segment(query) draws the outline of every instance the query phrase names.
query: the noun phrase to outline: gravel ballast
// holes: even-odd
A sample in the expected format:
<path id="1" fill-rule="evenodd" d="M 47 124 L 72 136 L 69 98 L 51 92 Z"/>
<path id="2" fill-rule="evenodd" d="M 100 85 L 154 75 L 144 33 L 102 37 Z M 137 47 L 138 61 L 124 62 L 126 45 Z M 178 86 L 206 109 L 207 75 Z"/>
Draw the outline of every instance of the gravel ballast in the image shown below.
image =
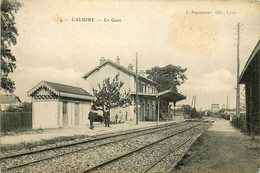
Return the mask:
<path id="1" fill-rule="evenodd" d="M 184 157 L 179 163 L 174 171 L 178 173 L 202 173 L 206 172 L 211 173 L 253 173 L 260 172 L 260 140 L 259 136 L 256 136 L 255 140 L 251 140 L 250 136 L 245 135 L 231 125 L 229 121 L 222 119 L 217 119 L 211 128 L 198 138 L 198 140 L 193 144 Z"/>
<path id="2" fill-rule="evenodd" d="M 173 129 L 162 132 L 154 133 L 149 137 L 142 137 L 130 138 L 125 141 L 120 142 L 111 144 L 106 146 L 101 146 L 92 150 L 87 150 L 61 157 L 38 163 L 25 167 L 21 170 L 24 170 L 30 172 L 65 172 L 69 170 L 71 172 L 77 172 L 79 168 L 84 167 L 82 168 L 90 167 L 100 162 L 106 161 L 106 160 L 119 155 L 130 150 L 132 150 L 139 146 L 145 145 L 160 138 L 163 138 L 167 133 L 171 133 L 177 130 L 177 128 L 173 128 Z M 5 166 L 8 164 L 12 164 L 9 161 Z M 179 130 L 184 127 L 178 127 Z M 34 155 L 33 157 L 28 160 L 33 159 Z M 17 169 L 18 173 L 20 169 Z"/>

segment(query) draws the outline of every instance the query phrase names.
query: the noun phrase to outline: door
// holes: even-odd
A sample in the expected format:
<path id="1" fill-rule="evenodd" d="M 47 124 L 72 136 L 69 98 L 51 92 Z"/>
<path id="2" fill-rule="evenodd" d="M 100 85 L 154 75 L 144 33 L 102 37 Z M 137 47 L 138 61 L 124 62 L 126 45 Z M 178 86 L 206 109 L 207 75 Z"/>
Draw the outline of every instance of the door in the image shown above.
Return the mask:
<path id="1" fill-rule="evenodd" d="M 63 102 L 63 107 L 62 108 L 63 112 L 62 116 L 64 116 L 62 118 L 63 122 L 63 126 L 67 126 L 68 124 L 68 109 L 67 111 L 68 107 L 67 109 L 68 105 L 67 107 L 68 103 L 67 102 Z"/>
<path id="2" fill-rule="evenodd" d="M 75 103 L 75 125 L 79 125 L 80 123 L 79 109 L 79 103 Z"/>
<path id="3" fill-rule="evenodd" d="M 145 121 L 145 103 L 142 103 L 142 120 Z"/>
<path id="4" fill-rule="evenodd" d="M 147 120 L 150 120 L 150 104 L 148 102 L 147 106 L 146 110 L 147 108 L 147 118 L 146 116 Z"/>

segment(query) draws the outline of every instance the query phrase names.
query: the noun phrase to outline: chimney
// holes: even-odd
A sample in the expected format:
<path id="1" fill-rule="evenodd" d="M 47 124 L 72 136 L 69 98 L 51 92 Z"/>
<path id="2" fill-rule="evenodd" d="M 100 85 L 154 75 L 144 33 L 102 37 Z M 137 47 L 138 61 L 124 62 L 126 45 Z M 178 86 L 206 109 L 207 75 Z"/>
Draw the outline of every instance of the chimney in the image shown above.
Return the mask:
<path id="1" fill-rule="evenodd" d="M 144 78 L 145 76 L 145 71 L 144 70 L 140 70 L 139 73 L 139 75 L 143 76 Z"/>
<path id="2" fill-rule="evenodd" d="M 130 64 L 129 63 L 128 68 L 130 71 L 133 71 L 133 66 L 134 65 Z"/>
<path id="3" fill-rule="evenodd" d="M 120 65 L 120 59 L 117 55 L 116 62 L 116 64 Z"/>
<path id="4" fill-rule="evenodd" d="M 106 61 L 104 57 L 101 57 L 100 61 L 100 65 L 104 64 Z"/>

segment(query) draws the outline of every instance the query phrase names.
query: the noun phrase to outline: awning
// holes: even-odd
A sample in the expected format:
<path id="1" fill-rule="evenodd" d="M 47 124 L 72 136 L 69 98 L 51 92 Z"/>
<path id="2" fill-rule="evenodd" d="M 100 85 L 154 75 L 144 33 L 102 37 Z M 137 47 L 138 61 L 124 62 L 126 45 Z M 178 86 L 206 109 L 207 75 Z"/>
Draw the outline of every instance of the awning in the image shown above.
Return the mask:
<path id="1" fill-rule="evenodd" d="M 174 91 L 170 89 L 157 93 L 145 93 L 141 92 L 141 94 L 139 91 L 138 96 L 154 99 L 158 99 L 158 98 L 163 101 L 174 102 L 175 102 L 186 99 L 186 97 L 176 91 Z M 137 94 L 134 92 L 129 93 L 132 95 L 133 95 Z"/>
<path id="2" fill-rule="evenodd" d="M 255 73 L 259 74 L 259 65 L 260 49 L 260 39 L 257 44 L 251 54 L 247 61 L 245 66 L 238 80 L 239 84 L 245 84 L 246 80 L 251 78 L 251 75 Z"/>
<path id="3" fill-rule="evenodd" d="M 164 100 L 170 102 L 175 102 L 186 99 L 186 97 L 185 96 L 181 94 L 176 91 L 169 89 L 162 92 L 160 92 L 159 91 L 158 96 L 160 100 Z"/>

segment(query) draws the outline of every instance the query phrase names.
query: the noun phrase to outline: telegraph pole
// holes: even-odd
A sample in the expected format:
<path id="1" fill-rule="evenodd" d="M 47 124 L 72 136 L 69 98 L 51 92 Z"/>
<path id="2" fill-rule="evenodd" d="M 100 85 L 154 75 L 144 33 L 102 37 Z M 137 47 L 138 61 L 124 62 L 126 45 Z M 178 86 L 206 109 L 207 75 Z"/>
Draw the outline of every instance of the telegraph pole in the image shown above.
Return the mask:
<path id="1" fill-rule="evenodd" d="M 227 95 L 227 100 L 226 109 L 228 109 L 228 97 Z"/>
<path id="2" fill-rule="evenodd" d="M 191 116 L 192 108 L 194 100 L 194 96 L 193 95 L 192 100 L 190 112 L 190 116 Z"/>
<path id="3" fill-rule="evenodd" d="M 138 101 L 138 56 L 136 52 L 136 104 L 135 102 L 136 108 L 136 125 L 138 125 L 138 104 L 139 106 Z"/>
<path id="4" fill-rule="evenodd" d="M 194 96 L 192 96 L 192 100 L 191 107 L 193 106 L 194 100 Z"/>
<path id="5" fill-rule="evenodd" d="M 239 67 L 240 69 L 239 65 L 240 67 L 239 60 L 239 51 L 240 35 L 240 25 L 238 22 L 237 29 L 237 35 L 238 33 L 237 40 L 237 81 L 236 96 L 236 113 L 237 117 L 240 117 L 240 87 L 238 82 L 239 78 Z"/>
<path id="6" fill-rule="evenodd" d="M 194 109 L 196 106 L 196 94 L 194 97 Z"/>

